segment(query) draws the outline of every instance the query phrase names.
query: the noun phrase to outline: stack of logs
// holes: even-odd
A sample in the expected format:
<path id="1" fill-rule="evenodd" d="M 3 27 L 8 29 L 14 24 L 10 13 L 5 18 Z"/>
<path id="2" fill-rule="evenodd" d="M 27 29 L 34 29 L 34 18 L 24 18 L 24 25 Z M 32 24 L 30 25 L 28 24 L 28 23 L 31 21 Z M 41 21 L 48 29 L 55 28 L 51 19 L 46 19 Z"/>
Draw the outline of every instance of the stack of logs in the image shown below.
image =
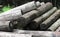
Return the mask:
<path id="1" fill-rule="evenodd" d="M 0 31 L 14 31 L 14 29 L 27 30 L 32 30 L 36 31 L 34 30 L 39 31 L 55 31 L 59 32 L 60 30 L 60 9 L 57 9 L 57 7 L 53 7 L 52 3 L 48 2 L 47 3 L 41 2 L 41 4 L 38 0 L 37 2 L 33 1 L 28 3 L 27 3 L 23 5 L 19 6 L 8 11 L 0 14 Z"/>

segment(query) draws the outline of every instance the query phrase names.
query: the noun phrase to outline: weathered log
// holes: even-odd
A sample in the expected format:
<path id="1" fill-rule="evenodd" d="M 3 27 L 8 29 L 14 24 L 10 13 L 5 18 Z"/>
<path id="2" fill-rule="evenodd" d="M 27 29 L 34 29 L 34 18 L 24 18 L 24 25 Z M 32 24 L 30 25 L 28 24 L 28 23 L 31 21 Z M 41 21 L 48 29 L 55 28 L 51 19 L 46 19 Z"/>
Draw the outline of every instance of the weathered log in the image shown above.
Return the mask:
<path id="1" fill-rule="evenodd" d="M 33 1 L 31 2 L 29 2 L 23 5 L 19 6 L 7 11 L 0 14 L 0 21 L 4 20 L 8 21 L 7 20 L 9 21 L 14 20 L 20 18 L 20 17 L 22 14 L 23 12 L 23 14 L 27 12 L 28 11 L 35 9 L 39 6 L 40 6 L 40 2 L 38 0 L 37 2 Z"/>
<path id="2" fill-rule="evenodd" d="M 11 21 L 0 21 L 0 31 L 13 31 L 13 27 L 10 25 L 13 24 L 9 22 Z"/>
<path id="3" fill-rule="evenodd" d="M 41 6 L 41 4 L 38 0 L 37 2 L 33 1 L 31 2 L 29 2 L 23 5 L 20 6 L 22 7 L 20 7 L 23 13 L 23 14 L 27 12 L 37 8 L 37 7 Z"/>
<path id="4" fill-rule="evenodd" d="M 9 21 L 14 20 L 18 18 L 21 18 L 19 17 L 23 14 L 21 14 L 21 10 L 15 10 L 17 11 L 12 12 L 14 11 L 9 12 L 5 12 L 0 14 L 0 21 Z M 19 12 L 18 13 L 18 11 L 19 11 Z"/>
<path id="5" fill-rule="evenodd" d="M 53 25 L 49 27 L 48 30 L 53 31 L 55 31 L 60 25 L 60 19 L 58 19 L 55 23 L 51 24 Z"/>
<path id="6" fill-rule="evenodd" d="M 40 26 L 41 30 L 45 30 L 55 22 L 60 16 L 60 10 L 57 10 L 55 13 L 50 16 L 50 17 L 40 24 Z"/>
<path id="7" fill-rule="evenodd" d="M 56 30 L 56 32 L 60 32 L 60 25 Z"/>

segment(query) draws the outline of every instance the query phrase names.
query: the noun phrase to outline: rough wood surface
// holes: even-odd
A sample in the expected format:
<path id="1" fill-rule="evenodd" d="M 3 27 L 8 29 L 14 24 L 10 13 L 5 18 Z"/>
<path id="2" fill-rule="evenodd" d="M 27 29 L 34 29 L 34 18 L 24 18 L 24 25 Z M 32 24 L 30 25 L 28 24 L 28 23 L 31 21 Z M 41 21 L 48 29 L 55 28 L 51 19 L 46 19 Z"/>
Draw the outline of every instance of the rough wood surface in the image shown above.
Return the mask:
<path id="1" fill-rule="evenodd" d="M 24 27 L 25 26 L 35 18 L 43 14 L 44 13 L 46 13 L 44 12 L 52 8 L 53 7 L 51 3 L 47 3 L 43 5 L 38 8 L 36 9 L 38 10 L 33 10 L 21 16 L 20 20 L 19 24 L 20 23 L 18 26 L 19 27 Z"/>
<path id="2" fill-rule="evenodd" d="M 48 30 L 55 31 L 60 25 L 60 19 L 58 19 L 55 23 L 51 24 L 53 25 L 49 27 Z"/>
<path id="3" fill-rule="evenodd" d="M 34 19 L 27 27 L 27 29 L 32 29 L 32 30 L 36 29 L 39 25 L 40 24 L 50 16 L 58 9 L 55 7 L 52 8 L 52 9 L 48 11 L 44 14 L 39 17 Z"/>
<path id="4" fill-rule="evenodd" d="M 60 10 L 58 10 L 48 18 L 43 22 L 40 24 L 40 28 L 43 30 L 45 30 L 55 22 L 60 16 Z"/>

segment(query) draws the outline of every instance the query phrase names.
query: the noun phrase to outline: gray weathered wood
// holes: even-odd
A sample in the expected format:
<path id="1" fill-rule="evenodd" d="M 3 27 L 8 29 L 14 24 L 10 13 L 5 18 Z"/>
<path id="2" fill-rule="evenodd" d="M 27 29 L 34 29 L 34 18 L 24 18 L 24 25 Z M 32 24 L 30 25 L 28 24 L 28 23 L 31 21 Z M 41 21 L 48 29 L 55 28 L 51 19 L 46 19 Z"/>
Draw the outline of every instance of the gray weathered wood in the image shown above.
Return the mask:
<path id="1" fill-rule="evenodd" d="M 15 33 L 17 34 L 13 33 L 5 32 L 0 32 L 0 37 L 32 37 L 32 35 L 30 34 L 19 34 Z"/>
<path id="2" fill-rule="evenodd" d="M 56 35 L 58 33 L 54 32 L 44 31 L 31 31 L 27 30 L 29 31 L 25 30 L 15 30 L 14 34 L 15 33 L 22 34 L 30 34 L 34 37 L 52 37 Z"/>
<path id="3" fill-rule="evenodd" d="M 20 26 L 20 28 L 25 26 L 35 18 L 39 16 L 44 13 L 46 13 L 44 12 L 52 8 L 53 7 L 51 3 L 47 3 L 43 5 L 38 8 L 36 9 L 38 10 L 33 10 L 21 16 L 20 20 L 19 24 L 20 23 L 18 26 L 19 28 Z"/>
<path id="4" fill-rule="evenodd" d="M 48 30 L 53 31 L 55 31 L 60 25 L 60 19 L 58 19 L 55 23 L 51 24 L 53 25 L 49 27 Z"/>
<path id="5" fill-rule="evenodd" d="M 60 25 L 56 30 L 56 32 L 60 32 Z"/>
<path id="6" fill-rule="evenodd" d="M 20 28 L 25 26 L 35 18 L 37 17 L 36 14 L 37 13 L 39 12 L 37 10 L 33 10 L 21 16 L 20 20 L 17 27 Z"/>
<path id="7" fill-rule="evenodd" d="M 50 16 L 58 9 L 55 7 L 52 8 L 52 9 L 46 12 L 46 13 L 35 19 L 26 27 L 29 29 L 33 29 L 33 30 L 37 28 L 39 25 L 40 24 Z"/>
<path id="8" fill-rule="evenodd" d="M 24 30 L 14 29 L 13 33 L 25 34 L 30 34 L 35 35 L 39 35 L 44 33 L 45 34 L 50 32 L 48 31 L 34 31 L 30 30 L 32 31 L 28 30 Z"/>
<path id="9" fill-rule="evenodd" d="M 12 31 L 12 29 L 13 31 L 12 26 L 9 25 L 11 25 L 10 21 L 0 21 L 0 31 Z"/>
<path id="10" fill-rule="evenodd" d="M 35 9 L 39 6 L 40 6 L 40 2 L 38 0 L 37 2 L 33 1 L 31 2 L 29 2 L 25 4 L 14 8 L 7 11 L 0 14 L 0 21 L 5 20 L 10 20 L 8 21 L 14 20 L 20 18 L 20 17 L 22 14 L 23 12 L 23 14 L 28 11 Z M 21 10 L 22 10 L 22 11 L 21 12 Z"/>
<path id="11" fill-rule="evenodd" d="M 55 22 L 60 16 L 60 10 L 58 10 L 48 18 L 43 22 L 40 24 L 40 28 L 43 30 L 45 30 Z"/>
<path id="12" fill-rule="evenodd" d="M 23 13 L 23 14 L 27 12 L 37 8 L 37 7 L 41 6 L 41 4 L 38 0 L 37 2 L 33 1 L 31 2 L 29 2 L 23 5 L 20 6 L 22 7 L 20 7 Z"/>
<path id="13" fill-rule="evenodd" d="M 19 17 L 23 14 L 21 14 L 21 10 L 18 10 L 14 11 L 13 13 L 13 11 L 1 13 L 0 16 L 0 21 L 9 21 L 14 20 L 18 18 L 21 18 Z"/>
<path id="14" fill-rule="evenodd" d="M 40 12 L 36 14 L 39 15 L 37 16 L 44 14 L 44 12 L 45 12 L 52 8 L 53 4 L 52 6 L 52 3 L 48 2 L 46 4 L 42 5 L 38 8 L 36 9 Z"/>

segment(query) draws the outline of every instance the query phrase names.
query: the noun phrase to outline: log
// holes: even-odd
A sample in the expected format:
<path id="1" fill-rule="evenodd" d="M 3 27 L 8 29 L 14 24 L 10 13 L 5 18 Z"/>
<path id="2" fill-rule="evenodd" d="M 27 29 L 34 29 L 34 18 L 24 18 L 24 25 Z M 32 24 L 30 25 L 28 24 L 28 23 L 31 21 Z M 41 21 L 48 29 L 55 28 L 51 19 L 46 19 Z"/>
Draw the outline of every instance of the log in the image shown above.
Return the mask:
<path id="1" fill-rule="evenodd" d="M 40 7 L 40 2 L 38 0 L 37 2 L 33 1 L 31 2 L 29 2 L 23 5 L 19 6 L 7 11 L 0 14 L 0 21 L 9 21 L 14 20 L 20 18 L 20 17 L 22 14 L 23 12 L 23 14 L 31 10 L 36 9 L 39 5 Z M 5 18 L 5 19 L 4 20 L 4 18 Z"/>
<path id="2" fill-rule="evenodd" d="M 60 25 L 56 30 L 55 32 L 60 32 Z"/>
<path id="3" fill-rule="evenodd" d="M 13 29 L 11 25 L 12 23 L 9 22 L 11 21 L 0 21 L 0 31 L 9 31 L 9 32 L 13 31 Z"/>
<path id="4" fill-rule="evenodd" d="M 38 14 L 37 12 L 37 16 L 44 14 L 44 13 L 53 7 L 52 3 L 48 2 L 47 3 L 37 8 L 36 10 L 40 12 Z"/>
<path id="5" fill-rule="evenodd" d="M 0 14 L 0 21 L 10 21 L 14 20 L 21 17 L 19 16 L 22 16 L 21 11 L 22 10 L 15 10 L 17 11 L 12 12 L 14 11 L 9 12 L 5 12 Z M 18 11 L 19 11 L 19 12 L 18 13 Z"/>
<path id="6" fill-rule="evenodd" d="M 41 30 L 45 30 L 53 24 L 60 16 L 60 10 L 58 10 L 48 18 L 43 22 L 40 24 L 40 28 Z"/>
<path id="7" fill-rule="evenodd" d="M 49 27 L 48 30 L 51 31 L 55 31 L 60 25 L 60 19 L 58 19 L 55 23 L 51 24 L 53 25 Z"/>

